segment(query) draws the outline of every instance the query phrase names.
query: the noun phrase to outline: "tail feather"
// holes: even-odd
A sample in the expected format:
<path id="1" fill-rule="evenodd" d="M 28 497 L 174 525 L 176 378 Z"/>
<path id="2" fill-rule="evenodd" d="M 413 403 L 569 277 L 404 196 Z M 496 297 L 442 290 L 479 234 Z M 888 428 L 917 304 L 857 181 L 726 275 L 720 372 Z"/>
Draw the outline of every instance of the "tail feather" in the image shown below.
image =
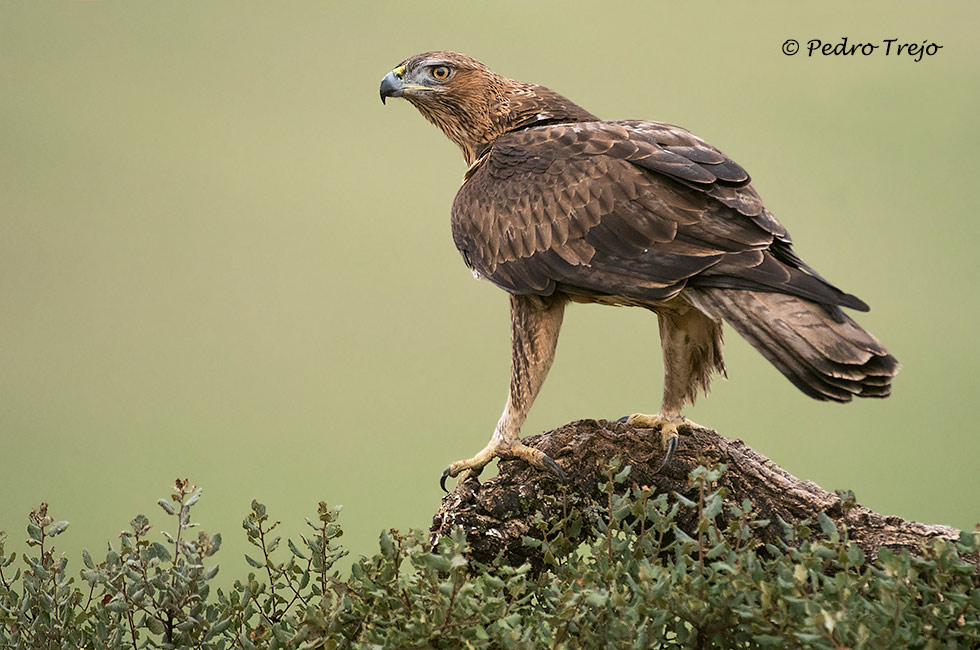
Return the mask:
<path id="1" fill-rule="evenodd" d="M 798 388 L 815 399 L 848 402 L 855 396 L 883 398 L 890 394 L 891 382 L 898 370 L 898 362 L 874 337 L 837 309 L 791 295 L 760 291 L 714 288 L 703 288 L 691 296 L 700 308 L 714 318 L 725 320 Z"/>

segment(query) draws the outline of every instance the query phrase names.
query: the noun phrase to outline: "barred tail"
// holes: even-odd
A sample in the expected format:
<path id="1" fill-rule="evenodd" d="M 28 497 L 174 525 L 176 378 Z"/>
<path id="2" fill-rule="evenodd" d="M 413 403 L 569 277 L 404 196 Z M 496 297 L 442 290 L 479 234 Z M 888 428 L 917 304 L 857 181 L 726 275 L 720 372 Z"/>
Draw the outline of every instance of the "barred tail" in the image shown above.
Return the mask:
<path id="1" fill-rule="evenodd" d="M 795 296 L 777 293 L 731 289 L 700 289 L 693 297 L 700 308 L 714 318 L 725 320 L 795 385 L 806 394 L 816 399 L 849 402 L 853 396 L 883 398 L 890 394 L 891 382 L 899 367 L 898 362 L 875 338 L 837 308 L 824 306 Z"/>

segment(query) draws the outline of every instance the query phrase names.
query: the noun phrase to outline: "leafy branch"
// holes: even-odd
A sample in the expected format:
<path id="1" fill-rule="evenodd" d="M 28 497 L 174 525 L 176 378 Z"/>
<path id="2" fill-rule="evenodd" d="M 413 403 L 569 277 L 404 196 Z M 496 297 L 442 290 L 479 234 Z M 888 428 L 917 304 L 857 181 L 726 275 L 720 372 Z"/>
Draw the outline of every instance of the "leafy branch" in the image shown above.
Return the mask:
<path id="1" fill-rule="evenodd" d="M 293 649 L 370 647 L 567 648 L 641 647 L 645 648 L 770 647 L 833 650 L 849 647 L 975 647 L 980 641 L 980 581 L 974 567 L 980 548 L 980 533 L 963 533 L 957 543 L 935 538 L 916 555 L 884 548 L 870 563 L 847 529 L 822 514 L 798 524 L 776 521 L 783 532 L 773 543 L 759 543 L 757 532 L 773 525 L 749 500 L 734 503 L 723 484 L 724 466 L 710 463 L 689 472 L 690 496 L 654 492 L 617 459 L 603 473 L 598 486 L 604 505 L 581 502 L 570 493 L 559 494 L 552 514 L 531 517 L 525 544 L 543 551 L 544 566 L 474 561 L 466 536 L 459 527 L 432 547 L 422 532 L 382 531 L 377 555 L 356 560 L 344 578 L 334 565 L 347 554 L 340 544 L 339 508 L 320 502 L 306 534 L 280 548 L 279 526 L 255 500 L 242 525 L 258 552 L 244 557 L 252 571 L 228 590 L 209 588 L 219 569 L 212 559 L 220 547 L 220 535 L 193 534 L 192 510 L 203 492 L 185 479 L 177 479 L 168 498 L 157 501 L 173 526 L 157 532 L 144 514 L 135 517 L 98 562 L 85 550 L 77 576 L 68 572 L 68 559 L 55 553 L 53 538 L 65 532 L 69 523 L 52 519 L 45 503 L 29 514 L 23 569 L 12 569 L 18 554 L 4 551 L 8 536 L 0 531 L 0 648 L 106 648 Z M 681 528 L 679 521 L 692 516 L 697 526 Z"/>

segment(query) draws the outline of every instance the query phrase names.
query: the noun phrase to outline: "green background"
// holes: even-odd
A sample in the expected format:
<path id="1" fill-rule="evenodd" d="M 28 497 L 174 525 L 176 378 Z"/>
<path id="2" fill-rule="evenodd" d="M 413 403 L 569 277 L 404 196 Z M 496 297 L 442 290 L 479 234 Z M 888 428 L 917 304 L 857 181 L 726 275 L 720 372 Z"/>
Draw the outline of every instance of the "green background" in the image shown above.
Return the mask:
<path id="1" fill-rule="evenodd" d="M 747 167 L 769 208 L 790 231 L 804 260 L 873 307 L 859 318 L 904 364 L 890 399 L 843 406 L 810 401 L 729 329 L 726 350 L 730 378 L 686 413 L 691 419 L 743 440 L 793 473 L 830 489 L 853 489 L 861 502 L 883 513 L 970 529 L 980 519 L 978 410 L 977 186 L 980 100 L 979 4 L 972 2 L 677 3 L 451 2 L 404 3 L 24 0 L 0 6 L 0 525 L 20 547 L 28 511 L 43 499 L 73 527 L 58 540 L 79 567 L 77 549 L 99 550 L 140 511 L 164 525 L 156 501 L 178 475 L 206 488 L 196 519 L 224 536 L 224 579 L 244 575 L 242 519 L 253 497 L 266 503 L 288 537 L 301 534 L 319 499 L 344 506 L 345 543 L 357 554 L 371 554 L 381 528 L 426 528 L 440 501 L 437 480 L 444 466 L 483 447 L 504 404 L 509 362 L 507 295 L 469 274 L 450 240 L 448 212 L 465 167 L 457 149 L 405 101 L 379 102 L 379 79 L 405 57 L 434 48 L 466 51 L 505 75 L 550 86 L 606 119 L 646 118 L 682 124 Z M 662 372 L 655 317 L 645 311 L 576 305 L 568 311 L 556 363 L 523 432 L 534 433 L 579 418 L 607 418 L 659 408 Z M 785 39 L 839 41 L 935 41 L 944 48 L 922 62 L 899 56 L 806 57 L 781 54 Z"/>

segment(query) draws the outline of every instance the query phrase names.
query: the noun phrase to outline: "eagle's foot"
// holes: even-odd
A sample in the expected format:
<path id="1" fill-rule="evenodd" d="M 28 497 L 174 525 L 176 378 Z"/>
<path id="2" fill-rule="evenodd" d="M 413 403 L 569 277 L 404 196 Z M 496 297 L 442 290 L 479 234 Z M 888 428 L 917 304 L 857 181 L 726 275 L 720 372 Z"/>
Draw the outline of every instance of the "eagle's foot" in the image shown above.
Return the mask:
<path id="1" fill-rule="evenodd" d="M 479 476 L 483 469 L 494 457 L 503 458 L 517 458 L 522 459 L 533 466 L 550 473 L 563 483 L 566 479 L 565 473 L 559 465 L 545 453 L 541 451 L 518 442 L 508 445 L 496 444 L 492 442 L 472 458 L 457 461 L 449 465 L 442 474 L 440 481 L 440 487 L 448 493 L 445 484 L 448 477 L 459 477 L 458 485 Z"/>
<path id="2" fill-rule="evenodd" d="M 661 414 L 651 415 L 637 413 L 623 419 L 627 425 L 639 428 L 659 429 L 661 440 L 666 446 L 666 451 L 663 460 L 655 473 L 659 473 L 671 460 L 676 449 L 679 434 L 678 430 L 680 426 L 697 427 L 700 426 L 681 416 L 666 417 Z"/>

